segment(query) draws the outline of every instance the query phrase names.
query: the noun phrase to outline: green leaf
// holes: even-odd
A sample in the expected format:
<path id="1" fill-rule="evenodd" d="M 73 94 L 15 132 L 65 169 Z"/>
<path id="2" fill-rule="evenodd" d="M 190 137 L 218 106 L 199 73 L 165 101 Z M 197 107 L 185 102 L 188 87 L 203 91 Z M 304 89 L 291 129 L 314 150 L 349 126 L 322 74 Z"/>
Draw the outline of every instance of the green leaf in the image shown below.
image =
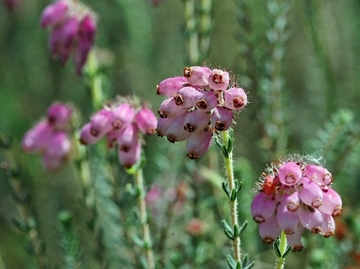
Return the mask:
<path id="1" fill-rule="evenodd" d="M 240 233 L 239 232 L 239 226 L 236 224 L 234 224 L 234 230 L 233 228 L 234 232 L 233 231 L 234 238 L 239 237 Z"/>
<path id="2" fill-rule="evenodd" d="M 222 183 L 222 188 L 228 197 L 230 197 L 230 193 L 229 192 L 227 183 L 223 182 Z"/>
<path id="3" fill-rule="evenodd" d="M 242 268 L 244 269 L 249 269 L 253 267 L 255 263 L 255 261 L 252 262 L 245 267 Z"/>
<path id="4" fill-rule="evenodd" d="M 226 147 L 224 146 L 226 145 L 222 145 L 221 149 L 223 153 L 224 157 L 228 159 L 229 157 L 229 153 Z"/>
<path id="5" fill-rule="evenodd" d="M 237 181 L 238 186 L 237 187 L 237 191 L 236 191 L 237 193 L 238 195 L 241 190 L 243 186 L 243 181 Z"/>
<path id="6" fill-rule="evenodd" d="M 232 229 L 230 225 L 225 221 L 227 220 L 221 220 L 221 222 L 223 225 L 224 229 L 231 233 L 232 233 Z"/>
<path id="7" fill-rule="evenodd" d="M 236 263 L 232 256 L 228 255 L 227 256 L 227 263 L 231 269 L 235 269 L 236 267 Z"/>
<path id="8" fill-rule="evenodd" d="M 286 256 L 290 253 L 291 247 L 289 246 L 288 245 L 283 255 L 282 254 L 282 258 L 286 258 Z"/>
<path id="9" fill-rule="evenodd" d="M 244 268 L 247 264 L 248 260 L 248 256 L 249 255 L 245 254 L 243 259 L 242 262 L 242 268 Z"/>
<path id="10" fill-rule="evenodd" d="M 232 240 L 234 240 L 234 238 L 232 232 L 227 231 L 229 230 L 224 229 L 224 232 L 227 237 Z"/>
<path id="11" fill-rule="evenodd" d="M 279 245 L 278 241 L 275 241 L 273 245 L 273 248 L 275 253 L 278 258 L 281 258 L 282 256 L 281 251 L 280 253 Z"/>
<path id="12" fill-rule="evenodd" d="M 223 145 L 220 141 L 218 137 L 219 136 L 215 136 L 215 142 L 217 146 L 221 149 L 222 149 Z"/>
<path id="13" fill-rule="evenodd" d="M 139 246 L 141 247 L 145 247 L 145 242 L 136 235 L 134 234 L 132 234 L 131 237 L 134 243 Z"/>
<path id="14" fill-rule="evenodd" d="M 230 197 L 230 201 L 233 202 L 237 199 L 237 191 L 234 189 L 232 189 Z"/>
<path id="15" fill-rule="evenodd" d="M 248 223 L 248 221 L 245 221 L 241 227 L 239 229 L 239 235 L 240 235 L 244 232 L 247 227 Z"/>

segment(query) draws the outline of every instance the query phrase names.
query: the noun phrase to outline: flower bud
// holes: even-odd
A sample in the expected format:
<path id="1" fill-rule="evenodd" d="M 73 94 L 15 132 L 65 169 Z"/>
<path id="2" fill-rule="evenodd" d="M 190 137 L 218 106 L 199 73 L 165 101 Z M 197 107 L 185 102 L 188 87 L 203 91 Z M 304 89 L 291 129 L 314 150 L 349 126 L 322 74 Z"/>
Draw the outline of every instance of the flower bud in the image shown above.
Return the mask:
<path id="1" fill-rule="evenodd" d="M 234 87 L 232 87 L 224 92 L 225 106 L 230 109 L 237 110 L 241 109 L 247 105 L 247 96 L 245 92 L 242 88 Z"/>
<path id="2" fill-rule="evenodd" d="M 107 133 L 113 128 L 111 124 L 113 116 L 112 111 L 109 110 L 105 108 L 103 109 L 102 109 L 92 116 L 90 123 L 91 123 L 91 134 L 96 137 L 98 136 L 102 137 Z"/>
<path id="3" fill-rule="evenodd" d="M 184 120 L 188 113 L 183 113 L 174 119 L 170 124 L 167 129 L 167 138 L 169 142 L 173 143 L 182 141 L 186 139 L 190 136 L 190 133 L 185 130 L 184 127 Z"/>
<path id="4" fill-rule="evenodd" d="M 280 204 L 277 207 L 277 219 L 280 227 L 284 232 L 286 234 L 294 234 L 299 224 L 299 218 L 297 213 L 296 210 L 292 211 L 289 210 L 289 205 L 288 207 L 289 201 L 289 195 L 285 195 L 282 200 Z"/>
<path id="5" fill-rule="evenodd" d="M 208 79 L 211 72 L 212 71 L 208 68 L 206 67 L 194 66 L 192 67 L 185 67 L 183 71 L 183 76 L 191 83 L 198 86 L 207 86 L 208 84 Z"/>
<path id="6" fill-rule="evenodd" d="M 166 99 L 162 102 L 158 111 L 160 118 L 175 118 L 180 115 L 186 112 L 187 112 L 188 109 L 182 106 L 177 105 L 175 102 L 174 98 L 170 98 Z"/>
<path id="7" fill-rule="evenodd" d="M 86 42 L 92 45 L 93 44 L 97 28 L 95 21 L 95 20 L 92 15 L 86 15 L 82 20 L 79 26 L 78 33 L 80 42 Z"/>
<path id="8" fill-rule="evenodd" d="M 200 93 L 196 88 L 188 86 L 187 87 L 183 87 L 175 94 L 173 98 L 174 98 L 176 105 L 181 106 L 186 108 L 190 108 L 194 106 L 196 102 L 197 98 L 198 100 L 201 95 L 201 91 Z"/>
<path id="9" fill-rule="evenodd" d="M 286 236 L 287 242 L 291 248 L 293 252 L 297 252 L 302 250 L 303 248 L 303 244 L 301 240 L 301 236 L 303 232 L 304 228 L 300 223 L 293 234 L 287 234 Z"/>
<path id="10" fill-rule="evenodd" d="M 203 132 L 197 133 L 192 133 L 189 137 L 186 144 L 186 150 L 187 156 L 191 159 L 196 159 L 200 157 L 205 154 L 208 150 L 211 144 L 213 133 L 212 129 L 210 128 L 209 128 Z"/>
<path id="11" fill-rule="evenodd" d="M 318 183 L 305 177 L 303 177 L 300 182 L 301 182 L 300 186 L 298 187 L 299 191 L 299 195 L 302 201 L 306 204 L 315 208 L 319 208 L 322 204 L 323 194 L 323 192 L 319 186 Z"/>
<path id="12" fill-rule="evenodd" d="M 323 213 L 331 215 L 335 217 L 341 214 L 342 210 L 342 200 L 339 194 L 334 190 L 330 188 L 328 189 L 323 191 L 323 195 L 322 204 L 318 209 Z"/>
<path id="13" fill-rule="evenodd" d="M 63 0 L 61 0 L 47 6 L 43 11 L 41 17 L 41 21 L 40 23 L 43 28 L 48 27 L 48 26 L 53 27 L 60 23 L 66 18 L 69 7 L 67 1 Z"/>
<path id="14" fill-rule="evenodd" d="M 60 53 L 60 60 L 62 65 L 66 64 L 67 61 L 69 57 L 71 51 L 73 47 L 73 44 L 77 35 L 79 27 L 79 21 L 77 17 L 70 17 L 63 23 L 62 30 L 62 37 L 61 39 L 62 45 Z"/>
<path id="15" fill-rule="evenodd" d="M 62 46 L 63 31 L 64 25 L 59 25 L 61 26 L 56 27 L 51 30 L 49 41 L 49 49 L 51 54 L 53 58 L 57 58 L 59 57 L 62 50 Z"/>
<path id="16" fill-rule="evenodd" d="M 301 223 L 304 227 L 305 228 L 316 234 L 322 232 L 321 227 L 324 220 L 324 217 L 322 213 L 318 210 L 309 206 L 305 205 L 299 207 L 298 212 L 299 219 Z"/>
<path id="17" fill-rule="evenodd" d="M 273 195 L 268 195 L 263 192 L 259 192 L 254 198 L 251 204 L 251 213 L 255 222 L 260 223 L 264 222 L 265 220 L 269 218 L 275 213 L 276 203 L 275 199 L 274 199 Z"/>
<path id="18" fill-rule="evenodd" d="M 79 40 L 74 52 L 73 58 L 76 70 L 76 74 L 80 75 L 82 73 L 82 69 L 84 66 L 86 62 L 87 58 L 92 46 L 90 43 L 82 40 Z"/>
<path id="19" fill-rule="evenodd" d="M 294 162 L 288 162 L 280 166 L 279 171 L 279 179 L 282 184 L 290 186 L 295 184 L 301 180 L 302 174 L 300 167 Z"/>
<path id="20" fill-rule="evenodd" d="M 271 244 L 280 236 L 281 232 L 281 230 L 279 226 L 275 215 L 273 214 L 267 219 L 263 222 L 260 223 L 259 228 L 259 233 L 264 243 Z"/>
<path id="21" fill-rule="evenodd" d="M 119 150 L 127 152 L 130 151 L 132 146 L 135 145 L 136 140 L 137 142 L 138 133 L 138 129 L 136 125 L 134 124 L 127 124 L 123 126 L 122 127 L 119 131 L 117 139 L 117 142 L 119 146 Z"/>
<path id="22" fill-rule="evenodd" d="M 86 62 L 89 53 L 94 42 L 96 32 L 97 28 L 95 22 L 95 21 L 91 15 L 87 15 L 81 22 L 79 26 L 78 35 L 78 43 L 75 49 L 74 57 L 74 61 L 76 69 L 76 74 L 81 74 L 82 69 Z"/>
<path id="23" fill-rule="evenodd" d="M 321 234 L 326 238 L 327 238 L 334 235 L 335 233 L 335 223 L 334 219 L 331 215 L 322 213 L 324 214 L 323 215 L 324 220 L 322 224 L 321 229 L 322 231 L 319 233 Z"/>
<path id="24" fill-rule="evenodd" d="M 66 132 L 62 131 L 58 131 L 58 132 L 52 134 L 51 138 L 46 149 L 45 153 L 48 157 L 52 157 L 61 159 L 69 153 L 71 147 L 71 143 L 70 140 L 67 135 Z"/>
<path id="25" fill-rule="evenodd" d="M 135 111 L 133 107 L 129 104 L 127 103 L 123 103 L 113 109 L 112 113 L 113 115 L 112 120 L 112 124 L 113 128 L 118 129 L 122 127 L 122 125 L 130 124 L 133 120 L 135 116 Z"/>
<path id="26" fill-rule="evenodd" d="M 223 107 L 217 106 L 213 111 L 211 118 L 211 126 L 215 129 L 219 131 L 225 131 L 229 128 L 232 123 L 233 116 L 233 112 L 230 110 Z"/>
<path id="27" fill-rule="evenodd" d="M 158 136 L 162 137 L 166 135 L 167 134 L 167 130 L 169 126 L 174 120 L 174 118 L 160 118 L 158 121 L 156 129 Z"/>
<path id="28" fill-rule="evenodd" d="M 184 77 L 170 77 L 172 78 L 168 78 L 160 82 L 160 84 L 156 86 L 156 93 L 159 95 L 163 95 L 169 98 L 174 96 L 183 86 L 186 81 L 187 83 L 187 79 Z"/>
<path id="29" fill-rule="evenodd" d="M 27 131 L 27 132 L 24 136 L 22 142 L 22 148 L 27 152 L 38 152 L 44 150 L 48 145 L 53 133 L 53 131 L 51 127 L 46 120 L 43 120 L 34 126 L 34 127 Z"/>
<path id="30" fill-rule="evenodd" d="M 94 136 L 91 132 L 91 124 L 90 122 L 86 124 L 82 127 L 80 134 L 80 136 L 79 140 L 81 144 L 86 145 L 93 144 L 99 141 L 102 137 L 103 136 Z"/>
<path id="31" fill-rule="evenodd" d="M 118 155 L 119 163 L 126 168 L 130 168 L 140 160 L 141 154 L 141 144 L 136 140 L 134 144 L 134 145 L 131 146 L 129 151 L 126 152 L 120 149 L 120 147 L 119 146 Z"/>
<path id="32" fill-rule="evenodd" d="M 136 123 L 140 131 L 147 134 L 154 134 L 157 124 L 158 121 L 154 114 L 150 109 L 146 107 L 142 107 L 142 108 L 135 116 L 134 120 Z"/>
<path id="33" fill-rule="evenodd" d="M 230 79 L 229 77 L 229 73 L 225 71 L 217 69 L 213 69 L 210 74 L 209 77 L 208 81 L 209 87 L 213 89 L 214 90 L 220 90 L 225 91 L 227 88 L 229 84 Z"/>
<path id="34" fill-rule="evenodd" d="M 47 112 L 47 116 L 49 124 L 55 128 L 60 129 L 64 128 L 70 118 L 70 117 L 72 113 L 72 109 L 68 106 L 61 103 L 54 103 L 48 108 Z"/>
<path id="35" fill-rule="evenodd" d="M 207 129 L 210 121 L 210 114 L 201 110 L 193 110 L 189 112 L 188 112 L 184 120 L 183 125 L 185 130 L 191 133 L 195 132 L 197 133 L 202 132 L 206 127 Z"/>
<path id="36" fill-rule="evenodd" d="M 206 112 L 210 111 L 217 106 L 218 101 L 216 95 L 211 91 L 203 91 L 199 97 L 196 102 L 196 107 L 201 110 L 205 112 Z"/>
<path id="37" fill-rule="evenodd" d="M 317 182 L 321 186 L 328 186 L 332 183 L 333 179 L 332 176 L 329 171 L 325 168 L 321 166 L 315 165 L 308 165 L 305 167 L 304 176 L 312 180 Z"/>

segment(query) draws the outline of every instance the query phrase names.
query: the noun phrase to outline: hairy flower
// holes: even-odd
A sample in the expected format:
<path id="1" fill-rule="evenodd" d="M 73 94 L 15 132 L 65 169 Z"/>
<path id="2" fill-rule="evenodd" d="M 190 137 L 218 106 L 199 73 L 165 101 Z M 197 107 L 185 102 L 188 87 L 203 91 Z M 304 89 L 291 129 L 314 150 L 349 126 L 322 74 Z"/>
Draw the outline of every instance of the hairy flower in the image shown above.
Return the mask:
<path id="1" fill-rule="evenodd" d="M 156 93 L 168 97 L 161 103 L 158 113 L 160 117 L 156 130 L 159 136 L 166 136 L 171 143 L 187 140 L 186 148 L 188 157 L 192 159 L 196 159 L 206 153 L 211 144 L 212 140 L 213 134 L 222 131 L 227 131 L 233 122 L 234 116 L 234 112 L 240 110 L 246 106 L 247 102 L 247 97 L 245 91 L 235 85 L 230 85 L 230 78 L 228 72 L 220 69 L 211 69 L 205 66 L 193 66 L 183 68 L 183 77 L 174 77 L 168 78 L 160 82 L 156 89 Z"/>
<path id="2" fill-rule="evenodd" d="M 260 235 L 265 243 L 272 243 L 279 234 L 279 228 L 286 234 L 287 240 L 293 251 L 300 251 L 303 247 L 301 240 L 301 235 L 304 229 L 310 230 L 312 234 L 322 234 L 325 238 L 334 235 L 335 227 L 334 217 L 340 215 L 342 211 L 342 203 L 340 195 L 332 188 L 333 179 L 329 171 L 324 168 L 319 161 L 310 156 L 290 155 L 284 159 L 270 165 L 261 175 L 256 194 L 251 205 L 251 211 L 254 221 L 260 224 L 259 229 Z"/>

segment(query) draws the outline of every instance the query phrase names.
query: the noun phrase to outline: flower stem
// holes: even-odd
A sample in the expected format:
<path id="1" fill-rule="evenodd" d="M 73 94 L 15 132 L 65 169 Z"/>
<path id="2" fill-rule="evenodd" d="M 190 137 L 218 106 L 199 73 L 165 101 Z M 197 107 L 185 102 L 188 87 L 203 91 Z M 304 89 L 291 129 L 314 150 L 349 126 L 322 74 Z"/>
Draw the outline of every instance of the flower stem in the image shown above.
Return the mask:
<path id="1" fill-rule="evenodd" d="M 285 261 L 285 257 L 282 257 L 284 254 L 286 250 L 287 246 L 286 234 L 282 230 L 280 237 L 280 243 L 279 248 L 281 255 L 281 257 L 278 257 L 276 261 L 276 269 L 283 269 L 284 267 Z"/>
<path id="2" fill-rule="evenodd" d="M 225 166 L 227 178 L 228 188 L 230 194 L 237 190 L 235 189 L 237 188 L 234 177 L 233 164 L 233 160 L 232 149 L 227 151 L 228 152 L 227 156 L 224 155 Z M 236 199 L 229 199 L 229 203 L 231 216 L 231 227 L 239 226 L 238 223 L 238 212 L 237 197 L 234 198 Z M 234 236 L 233 243 L 233 249 L 235 262 L 240 262 L 241 260 L 241 241 L 239 236 Z M 223 143 L 224 145 L 228 145 L 230 143 L 228 143 L 231 138 L 230 137 L 228 129 L 227 131 L 222 132 Z"/>
<path id="3" fill-rule="evenodd" d="M 102 86 L 102 78 L 100 73 L 99 72 L 99 65 L 94 49 L 92 49 L 88 56 L 87 62 L 86 64 L 86 68 L 85 68 L 89 78 L 89 81 L 88 81 L 90 89 L 92 101 L 92 105 L 95 110 L 99 109 L 103 104 L 105 98 L 103 93 Z"/>
<path id="4" fill-rule="evenodd" d="M 199 46 L 199 37 L 197 29 L 197 21 L 195 11 L 195 0 L 186 0 L 185 3 L 185 21 L 188 38 L 188 43 L 189 61 L 191 65 L 195 65 L 199 64 L 200 57 Z"/>
<path id="5" fill-rule="evenodd" d="M 143 175 L 142 169 L 137 169 L 134 175 L 134 177 L 135 183 L 138 189 L 138 202 L 140 214 L 140 218 L 142 234 L 142 238 L 144 243 L 144 248 L 146 253 L 147 267 L 149 269 L 154 269 L 155 267 L 154 256 L 152 248 L 152 244 L 150 234 L 147 211 L 146 207 L 144 186 Z"/>

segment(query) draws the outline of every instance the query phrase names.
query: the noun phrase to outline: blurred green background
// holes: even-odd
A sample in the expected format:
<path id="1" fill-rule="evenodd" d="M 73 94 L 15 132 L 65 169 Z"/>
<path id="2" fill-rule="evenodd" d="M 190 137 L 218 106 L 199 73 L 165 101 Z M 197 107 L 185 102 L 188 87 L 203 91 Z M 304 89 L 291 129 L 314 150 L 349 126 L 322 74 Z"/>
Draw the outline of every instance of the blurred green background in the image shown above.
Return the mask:
<path id="1" fill-rule="evenodd" d="M 319 243 L 309 241 L 309 251 L 302 254 L 312 256 L 305 268 L 344 268 L 351 265 L 360 268 L 360 264 L 353 256 L 359 253 L 360 209 L 359 205 L 360 117 L 360 32 L 360 1 L 356 0 L 247 1 L 233 0 L 225 1 L 213 0 L 210 50 L 204 60 L 204 64 L 229 70 L 248 93 L 249 105 L 237 118 L 236 132 L 235 158 L 241 159 L 239 166 L 246 164 L 250 168 L 238 168 L 250 190 L 266 164 L 287 153 L 322 153 L 327 161 L 326 167 L 333 172 L 335 180 L 334 188 L 342 195 L 344 203 L 343 223 L 349 233 L 342 239 L 338 258 L 345 257 L 344 262 L 332 267 L 322 264 L 325 254 L 316 250 Z M 86 3 L 98 14 L 98 30 L 95 44 L 99 59 L 103 66 L 104 91 L 110 100 L 117 95 L 135 94 L 151 104 L 154 112 L 164 98 L 155 94 L 155 86 L 163 79 L 182 74 L 182 69 L 189 65 L 184 17 L 184 3 L 180 0 L 165 0 L 155 8 L 148 0 L 87 0 Z M 0 122 L 0 131 L 13 136 L 15 163 L 25 167 L 34 162 L 25 156 L 18 148 L 18 144 L 25 132 L 39 119 L 43 117 L 48 106 L 55 101 L 72 103 L 80 112 L 80 124 L 87 122 L 92 113 L 91 100 L 85 79 L 75 74 L 73 63 L 69 61 L 64 68 L 50 57 L 47 46 L 48 32 L 40 27 L 39 20 L 42 10 L 50 2 L 41 0 L 23 0 L 15 10 L 9 12 L 4 5 L 0 6 Z M 151 158 L 171 151 L 164 138 L 150 137 L 145 150 L 149 160 L 146 170 L 150 182 L 161 181 L 161 174 L 165 164 L 159 164 L 159 159 Z M 9 196 L 4 178 L 0 180 L 0 221 L 2 229 L 0 235 L 1 253 L 5 252 L 7 228 L 12 230 L 10 220 L 17 208 Z M 285 40 L 271 43 L 268 38 L 276 22 L 276 11 L 271 15 L 271 5 L 275 2 L 286 6 L 286 28 L 280 34 Z M 27 183 L 41 198 L 47 200 L 41 194 L 52 196 L 59 189 L 53 185 L 47 188 L 32 181 Z M 272 94 L 272 86 L 266 86 L 267 80 L 274 84 L 277 79 L 281 80 L 280 95 Z M 331 237 L 332 246 L 324 246 L 334 252 L 340 243 Z M 280 48 L 281 56 L 274 60 L 273 50 Z M 39 175 L 39 171 L 30 167 L 30 174 Z M 271 66 L 275 62 L 278 73 L 272 71 Z M 276 150 L 279 143 L 285 144 L 281 149 Z M 10 268 L 22 268 L 19 264 Z"/>

